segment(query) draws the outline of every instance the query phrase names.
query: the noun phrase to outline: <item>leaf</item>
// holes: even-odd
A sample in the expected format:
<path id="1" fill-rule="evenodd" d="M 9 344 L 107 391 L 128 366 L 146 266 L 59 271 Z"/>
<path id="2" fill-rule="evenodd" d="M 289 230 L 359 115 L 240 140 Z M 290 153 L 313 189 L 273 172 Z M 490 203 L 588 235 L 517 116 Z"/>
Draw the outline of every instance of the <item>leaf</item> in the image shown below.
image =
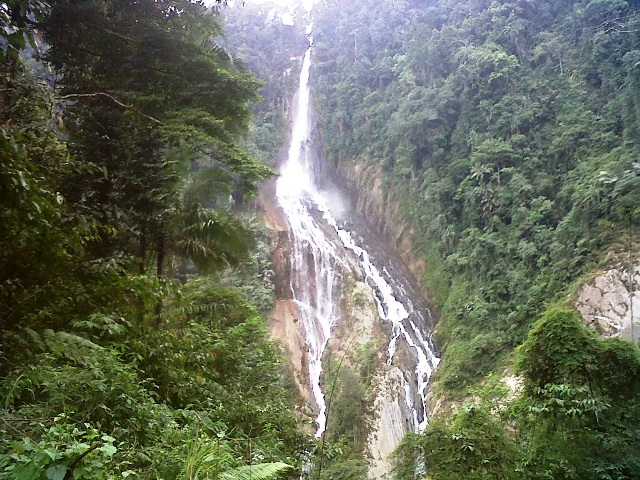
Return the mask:
<path id="1" fill-rule="evenodd" d="M 46 477 L 51 480 L 63 480 L 65 476 L 68 469 L 66 465 L 59 464 L 54 466 L 50 467 L 46 470 Z"/>
<path id="2" fill-rule="evenodd" d="M 107 444 L 100 447 L 100 451 L 104 453 L 106 456 L 110 457 L 114 455 L 117 451 L 117 448 L 112 444 Z"/>
<path id="3" fill-rule="evenodd" d="M 24 175 L 23 171 L 18 171 L 18 174 L 21 186 L 27 190 L 29 190 L 29 186 Z"/>

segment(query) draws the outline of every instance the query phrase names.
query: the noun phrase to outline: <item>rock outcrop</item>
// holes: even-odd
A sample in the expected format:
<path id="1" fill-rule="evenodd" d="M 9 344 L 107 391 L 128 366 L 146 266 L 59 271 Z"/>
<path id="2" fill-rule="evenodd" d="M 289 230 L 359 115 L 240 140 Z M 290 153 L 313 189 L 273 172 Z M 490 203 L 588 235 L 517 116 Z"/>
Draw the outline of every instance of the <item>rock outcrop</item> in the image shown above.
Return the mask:
<path id="1" fill-rule="evenodd" d="M 329 343 L 329 350 L 334 358 L 340 358 L 353 370 L 358 371 L 362 366 L 357 363 L 354 353 L 368 345 L 373 345 L 373 349 L 376 353 L 375 366 L 367 391 L 369 403 L 363 418 L 367 433 L 365 456 L 367 461 L 369 477 L 373 479 L 383 479 L 389 476 L 391 467 L 389 455 L 394 451 L 404 436 L 412 429 L 411 420 L 411 413 L 404 398 L 403 382 L 404 372 L 397 366 L 386 365 L 386 347 L 388 343 L 389 333 L 379 318 L 372 288 L 362 280 L 350 280 L 345 285 L 342 303 L 343 315 Z"/>
<path id="2" fill-rule="evenodd" d="M 623 268 L 613 268 L 597 276 L 580 288 L 575 305 L 577 309 L 581 314 L 586 324 L 594 331 L 606 337 L 619 336 L 624 338 L 638 340 L 640 336 L 640 327 L 637 322 L 640 315 L 640 291 L 638 287 L 640 283 L 640 264 L 635 264 L 633 275 L 633 288 L 630 289 L 628 272 Z M 635 321 L 632 327 L 632 314 Z"/>
<path id="3" fill-rule="evenodd" d="M 405 387 L 408 381 L 414 381 L 415 359 L 406 347 L 400 347 L 392 365 L 387 365 L 387 350 L 392 325 L 380 321 L 373 288 L 362 275 L 358 262 L 352 260 L 350 272 L 343 272 L 344 280 L 340 293 L 342 314 L 329 342 L 327 350 L 334 359 L 343 359 L 352 371 L 359 371 L 358 361 L 353 352 L 373 344 L 376 357 L 374 369 L 369 378 L 366 395 L 367 403 L 363 419 L 366 431 L 365 457 L 368 463 L 369 476 L 374 479 L 388 478 L 391 470 L 390 456 L 406 433 L 412 430 L 415 420 L 411 405 L 419 399 L 410 400 Z M 385 188 L 381 179 L 382 172 L 375 166 L 354 164 L 329 173 L 343 191 L 348 191 L 356 211 L 366 219 L 380 238 L 376 240 L 383 249 L 383 255 L 399 256 L 406 267 L 397 266 L 404 277 L 423 278 L 424 263 L 411 242 L 412 229 L 401 213 L 400 202 L 391 189 Z M 289 275 L 291 266 L 289 238 L 287 225 L 274 199 L 273 190 L 267 186 L 260 199 L 265 224 L 274 231 L 275 246 L 272 256 L 274 267 L 277 303 L 271 314 L 270 328 L 272 336 L 282 343 L 288 354 L 289 365 L 302 400 L 313 409 L 317 408 L 311 392 L 306 360 L 307 350 L 302 333 L 298 330 L 296 307 L 291 298 Z M 416 299 L 416 308 L 427 308 L 421 300 Z M 328 196 L 338 200 L 342 197 L 337 194 Z"/>
<path id="4" fill-rule="evenodd" d="M 275 306 L 269 314 L 269 330 L 271 337 L 282 345 L 286 352 L 287 364 L 297 388 L 302 401 L 311 409 L 317 408 L 311 389 L 308 373 L 304 366 L 308 363 L 305 356 L 309 353 L 304 338 L 297 325 L 298 317 L 297 309 L 292 299 L 290 280 L 290 250 L 288 230 L 286 222 L 281 211 L 275 201 L 274 182 L 267 182 L 260 194 L 258 201 L 265 225 L 274 232 L 274 244 L 272 254 L 276 300 Z M 312 412 L 306 412 L 311 416 Z"/>
<path id="5" fill-rule="evenodd" d="M 390 476 L 391 469 L 390 456 L 405 435 L 412 430 L 408 409 L 405 402 L 400 398 L 399 394 L 402 390 L 403 373 L 397 366 L 386 366 L 373 378 L 372 387 L 375 394 L 373 405 L 373 417 L 368 419 L 369 433 L 367 439 L 368 472 L 371 479 L 384 479 Z"/>

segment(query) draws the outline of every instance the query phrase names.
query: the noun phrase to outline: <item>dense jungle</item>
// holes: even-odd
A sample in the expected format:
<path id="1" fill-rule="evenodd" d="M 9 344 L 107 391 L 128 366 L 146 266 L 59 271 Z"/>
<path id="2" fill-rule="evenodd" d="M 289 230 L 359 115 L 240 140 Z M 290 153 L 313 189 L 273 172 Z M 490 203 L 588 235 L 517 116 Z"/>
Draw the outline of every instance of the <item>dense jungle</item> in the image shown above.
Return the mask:
<path id="1" fill-rule="evenodd" d="M 630 0 L 318 0 L 308 12 L 302 4 L 200 2 L 195 0 L 7 0 L 0 9 L 0 479 L 180 479 L 271 480 L 276 478 L 344 480 L 567 479 L 587 480 L 640 479 L 640 357 L 636 319 L 640 312 L 640 3 Z M 389 249 L 397 249 L 436 320 L 433 336 L 441 360 L 428 385 L 426 426 L 409 431 L 382 465 L 372 459 L 371 438 L 392 444 L 375 426 L 381 377 L 389 368 L 384 320 L 368 341 L 353 341 L 376 310 L 375 292 L 358 273 L 341 275 L 341 320 L 323 358 L 322 382 L 329 409 L 326 431 L 314 439 L 316 411 L 300 384 L 290 347 L 273 333 L 282 286 L 281 232 L 268 222 L 269 196 L 290 139 L 300 68 L 312 34 L 311 101 L 315 117 L 312 138 L 331 178 Z M 604 277 L 618 289 L 606 312 Z"/>

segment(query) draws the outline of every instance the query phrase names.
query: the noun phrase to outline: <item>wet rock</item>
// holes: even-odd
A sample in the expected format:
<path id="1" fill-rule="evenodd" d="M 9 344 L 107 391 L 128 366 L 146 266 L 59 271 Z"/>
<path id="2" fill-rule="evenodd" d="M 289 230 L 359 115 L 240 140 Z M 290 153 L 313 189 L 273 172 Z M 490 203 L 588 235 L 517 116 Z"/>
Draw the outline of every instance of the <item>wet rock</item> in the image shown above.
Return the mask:
<path id="1" fill-rule="evenodd" d="M 355 210 L 367 220 L 399 255 L 405 263 L 415 279 L 423 279 L 426 266 L 422 255 L 417 250 L 413 242 L 415 238 L 415 232 L 410 222 L 406 220 L 401 207 L 401 202 L 396 192 L 403 190 L 385 184 L 381 164 L 371 164 L 361 161 L 341 163 L 330 172 L 336 184 L 347 192 Z M 422 294 L 428 299 L 428 293 L 425 289 Z"/>
<path id="2" fill-rule="evenodd" d="M 374 378 L 373 383 L 376 393 L 373 408 L 375 414 L 374 418 L 369 420 L 369 434 L 367 439 L 369 476 L 375 479 L 381 479 L 389 477 L 391 470 L 390 456 L 402 439 L 412 428 L 409 419 L 411 415 L 405 402 L 400 396 L 402 391 L 403 379 L 403 372 L 396 366 L 387 367 Z"/>

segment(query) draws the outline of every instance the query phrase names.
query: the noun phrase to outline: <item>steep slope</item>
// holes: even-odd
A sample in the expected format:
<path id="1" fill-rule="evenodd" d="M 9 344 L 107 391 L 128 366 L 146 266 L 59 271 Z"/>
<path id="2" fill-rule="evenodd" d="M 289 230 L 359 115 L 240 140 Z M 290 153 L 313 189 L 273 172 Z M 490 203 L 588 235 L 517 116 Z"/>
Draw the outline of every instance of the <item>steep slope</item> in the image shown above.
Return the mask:
<path id="1" fill-rule="evenodd" d="M 418 2 L 324 3 L 316 8 L 317 96 L 326 155 L 345 181 L 365 187 L 359 204 L 363 212 L 376 216 L 379 227 L 399 240 L 410 237 L 427 262 L 425 271 L 435 302 L 446 314 L 440 333 L 444 343 L 467 354 L 450 355 L 440 375 L 443 386 L 451 392 L 475 381 L 504 360 L 504 355 L 523 340 L 530 324 L 548 300 L 561 298 L 561 292 L 599 261 L 600 255 L 630 234 L 640 189 L 640 172 L 633 162 L 637 155 L 636 74 L 632 62 L 640 43 L 634 27 L 639 15 L 627 2 L 467 2 L 463 5 L 443 0 L 424 5 Z M 382 191 L 396 217 L 404 218 L 398 229 L 388 225 L 376 191 Z"/>
<path id="2" fill-rule="evenodd" d="M 316 7 L 317 101 L 325 153 L 340 178 L 356 192 L 358 208 L 399 245 L 406 254 L 420 252 L 413 271 L 422 273 L 432 301 L 443 312 L 438 331 L 444 359 L 437 375 L 437 390 L 459 413 L 445 413 L 423 435 L 407 439 L 401 454 L 399 475 L 412 479 L 426 464 L 431 478 L 539 478 L 545 470 L 563 478 L 595 478 L 604 471 L 637 478 L 635 442 L 640 438 L 631 418 L 636 418 L 638 348 L 615 340 L 604 342 L 592 336 L 577 321 L 576 311 L 554 311 L 555 304 L 573 308 L 579 284 L 599 270 L 638 261 L 638 233 L 640 191 L 638 99 L 639 12 L 636 3 L 612 0 L 561 2 L 503 1 L 324 2 Z M 602 379 L 598 359 L 614 352 L 625 379 Z M 514 400 L 499 377 L 515 368 L 523 373 L 524 391 Z M 540 355 L 549 355 L 551 377 L 531 368 Z M 624 461 L 603 438 L 614 438 L 626 445 Z M 546 343 L 541 332 L 558 327 L 555 338 Z M 548 406 L 555 401 L 575 408 L 557 411 Z M 589 346 L 591 354 L 580 356 L 580 349 Z M 559 420 L 563 415 L 572 416 L 572 423 Z"/>
<path id="3" fill-rule="evenodd" d="M 322 460 L 312 459 L 318 470 L 324 468 L 323 476 L 334 475 L 350 462 L 358 472 L 379 478 L 390 473 L 389 455 L 405 435 L 425 422 L 424 401 L 427 380 L 436 359 L 432 355 L 416 358 L 416 346 L 430 341 L 432 322 L 428 309 L 413 286 L 414 279 L 394 253 L 396 245 L 372 235 L 363 219 L 352 215 L 348 200 L 333 185 L 327 193 L 330 182 L 325 168 L 320 153 L 322 144 L 316 129 L 305 126 L 301 132 L 296 126 L 291 134 L 289 151 L 282 167 L 295 161 L 300 150 L 304 164 L 291 186 L 303 185 L 307 192 L 300 201 L 297 197 L 282 205 L 281 179 L 263 189 L 260 200 L 266 223 L 275 233 L 273 260 L 277 298 L 270 327 L 273 337 L 281 341 L 289 356 L 289 365 L 303 405 L 302 413 L 310 420 L 309 429 L 321 437 L 328 450 L 341 448 L 343 454 Z M 245 42 L 235 46 L 245 54 L 246 62 L 267 80 L 264 102 L 255 108 L 258 118 L 256 132 L 264 131 L 260 120 L 288 118 L 297 125 L 304 119 L 300 104 L 307 92 L 297 100 L 290 90 L 291 100 L 274 102 L 274 97 L 283 97 L 290 87 L 288 80 L 300 69 L 302 49 L 296 51 L 294 39 L 304 20 L 297 10 L 293 15 L 295 25 L 287 27 L 283 37 L 277 8 L 235 11 L 227 16 L 233 29 L 245 36 Z M 336 215 L 337 223 L 324 224 L 322 216 Z M 320 354 L 323 371 L 319 379 L 318 358 Z M 401 325 L 406 316 L 413 324 Z M 254 138 L 257 144 L 264 143 L 259 136 Z M 336 283 L 323 292 L 321 287 Z M 315 202 L 326 206 L 307 206 Z M 327 308 L 332 298 L 335 306 Z M 327 431 L 323 433 L 326 414 Z M 408 280 L 392 280 L 397 276 Z"/>
<path id="4" fill-rule="evenodd" d="M 413 478 L 427 467 L 432 478 L 539 478 L 545 471 L 562 478 L 597 478 L 602 472 L 636 478 L 637 452 L 638 349 L 618 340 L 600 341 L 580 325 L 574 306 L 578 288 L 599 271 L 615 266 L 624 283 L 626 265 L 638 258 L 637 226 L 640 189 L 638 104 L 639 100 L 640 17 L 635 3 L 615 0 L 488 2 L 362 0 L 358 2 L 321 2 L 314 9 L 316 107 L 320 118 L 315 142 L 322 144 L 335 181 L 350 192 L 355 207 L 401 255 L 443 317 L 437 329 L 443 355 L 436 391 L 446 408 L 423 435 L 407 436 L 399 455 L 398 477 Z M 364 427 L 359 420 L 383 411 L 389 420 L 397 413 L 376 402 L 373 376 L 363 375 L 348 342 L 332 341 L 324 366 L 329 381 L 332 360 L 344 358 L 342 372 L 332 370 L 339 383 L 353 388 L 336 391 L 341 428 L 333 435 L 356 450 L 375 449 L 377 427 Z M 289 321 L 284 338 L 293 337 L 296 315 L 288 301 L 279 303 Z M 347 462 L 335 462 L 325 475 L 338 476 L 338 464 L 354 475 L 365 475 L 360 463 L 351 468 Z M 509 376 L 517 369 L 522 377 L 508 383 L 523 386 L 508 394 L 502 379 L 506 370 Z M 349 311 L 351 298 L 364 291 L 344 286 L 342 311 Z M 300 338 L 294 338 L 296 363 L 305 360 Z M 287 272 L 286 242 L 281 243 L 283 268 Z M 581 296 L 578 303 L 606 310 Z M 392 373 L 384 383 L 394 390 Z M 346 396 L 365 400 L 347 404 Z M 538 370 L 540 358 L 551 359 Z M 299 385 L 307 381 L 301 368 Z"/>

